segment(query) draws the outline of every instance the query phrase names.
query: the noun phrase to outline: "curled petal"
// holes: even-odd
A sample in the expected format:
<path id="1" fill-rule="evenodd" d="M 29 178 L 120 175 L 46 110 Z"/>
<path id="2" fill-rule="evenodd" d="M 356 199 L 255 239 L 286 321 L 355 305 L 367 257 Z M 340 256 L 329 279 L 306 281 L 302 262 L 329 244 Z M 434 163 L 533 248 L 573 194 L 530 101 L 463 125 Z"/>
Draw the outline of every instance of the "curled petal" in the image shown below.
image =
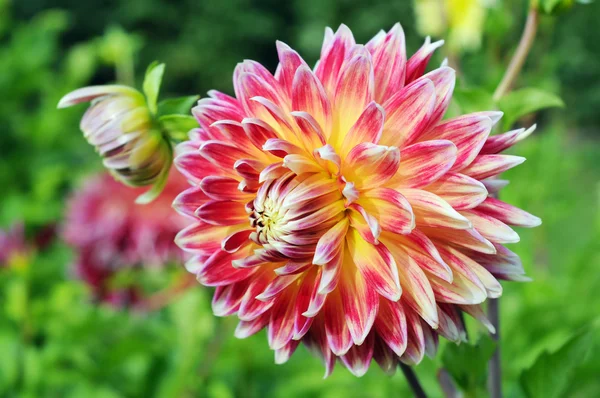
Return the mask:
<path id="1" fill-rule="evenodd" d="M 333 260 L 343 248 L 344 238 L 348 229 L 349 223 L 347 218 L 344 218 L 325 233 L 318 241 L 313 260 L 313 264 L 324 265 Z"/>
<path id="2" fill-rule="evenodd" d="M 357 203 L 364 208 L 366 212 L 377 219 L 381 228 L 386 231 L 393 232 L 399 234 L 409 234 L 415 227 L 415 218 L 410 204 L 406 198 L 396 190 L 388 188 L 376 188 L 363 193 Z"/>
<path id="3" fill-rule="evenodd" d="M 352 182 L 360 189 L 367 189 L 379 186 L 383 184 L 394 176 L 400 164 L 400 150 L 396 147 L 390 147 L 366 143 L 362 143 L 352 149 L 348 155 L 343 173 L 347 180 Z"/>

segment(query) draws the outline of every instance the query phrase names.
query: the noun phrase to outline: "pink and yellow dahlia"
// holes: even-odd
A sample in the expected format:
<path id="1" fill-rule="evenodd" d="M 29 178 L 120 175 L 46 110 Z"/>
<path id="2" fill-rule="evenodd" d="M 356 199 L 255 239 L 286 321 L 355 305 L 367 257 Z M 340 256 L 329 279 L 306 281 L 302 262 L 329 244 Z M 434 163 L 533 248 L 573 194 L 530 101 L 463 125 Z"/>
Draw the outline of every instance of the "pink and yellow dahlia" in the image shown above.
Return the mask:
<path id="1" fill-rule="evenodd" d="M 111 282 L 116 273 L 124 268 L 155 267 L 165 265 L 168 261 L 184 262 L 183 252 L 173 243 L 177 232 L 189 224 L 187 220 L 172 211 L 171 204 L 176 195 L 187 186 L 185 179 L 174 170 L 170 174 L 164 191 L 152 203 L 145 205 L 139 205 L 134 202 L 140 194 L 140 188 L 134 189 L 121 184 L 108 174 L 102 174 L 91 179 L 70 198 L 62 234 L 66 242 L 77 250 L 77 256 L 74 267 L 78 276 L 91 286 L 97 298 L 117 304 L 130 303 L 139 296 L 133 289 L 115 289 Z"/>
<path id="2" fill-rule="evenodd" d="M 242 339 L 266 327 L 277 364 L 285 362 L 302 340 L 323 358 L 329 375 L 337 358 L 358 377 L 366 372 L 373 358 L 386 371 L 393 372 L 399 360 L 413 365 L 435 350 L 439 335 L 455 342 L 466 339 L 461 313 L 466 312 L 490 327 L 479 304 L 502 293 L 498 279 L 522 280 L 525 276 L 519 258 L 502 244 L 518 242 L 519 236 L 509 225 L 531 227 L 540 224 L 540 219 L 488 195 L 503 185 L 494 176 L 523 162 L 523 158 L 499 153 L 531 133 L 522 129 L 490 137 L 491 128 L 503 115 L 499 112 L 478 112 L 443 121 L 455 84 L 455 71 L 446 65 L 423 74 L 434 50 L 442 44 L 428 42 L 407 61 L 403 31 L 399 25 L 378 34 L 365 45 L 357 45 L 350 30 L 343 24 L 336 33 L 327 28 L 319 62 L 311 69 L 297 52 L 281 42 L 276 43 L 280 62 L 274 75 L 256 61 L 244 61 L 234 71 L 235 98 L 213 90 L 192 110 L 201 127 L 190 133 L 190 140 L 179 145 L 175 164 L 193 185 L 175 199 L 175 208 L 196 222 L 179 233 L 175 242 L 195 256 L 186 265 L 204 285 L 216 287 L 212 307 L 217 316 L 236 314 L 240 320 L 235 334 Z"/>

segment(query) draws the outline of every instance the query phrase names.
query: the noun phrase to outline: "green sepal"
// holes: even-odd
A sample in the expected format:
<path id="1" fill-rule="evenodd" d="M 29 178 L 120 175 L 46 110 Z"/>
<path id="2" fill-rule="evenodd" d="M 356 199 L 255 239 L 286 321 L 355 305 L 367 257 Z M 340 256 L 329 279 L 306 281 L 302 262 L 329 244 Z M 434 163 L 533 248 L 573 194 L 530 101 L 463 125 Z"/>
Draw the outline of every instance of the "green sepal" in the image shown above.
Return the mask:
<path id="1" fill-rule="evenodd" d="M 171 140 L 180 141 L 184 141 L 188 139 L 188 132 L 193 129 L 199 127 L 198 123 L 194 117 L 185 115 L 172 114 L 160 117 L 158 120 L 161 129 Z"/>
<path id="2" fill-rule="evenodd" d="M 167 99 L 163 100 L 158 103 L 158 116 L 173 115 L 191 115 L 191 109 L 196 103 L 201 96 L 195 95 L 191 96 L 185 96 Z"/>
<path id="3" fill-rule="evenodd" d="M 157 113 L 157 105 L 158 97 L 162 80 L 164 74 L 165 64 L 160 64 L 156 61 L 148 66 L 145 76 L 143 84 L 143 91 L 146 97 L 147 105 L 151 113 L 154 115 Z"/>

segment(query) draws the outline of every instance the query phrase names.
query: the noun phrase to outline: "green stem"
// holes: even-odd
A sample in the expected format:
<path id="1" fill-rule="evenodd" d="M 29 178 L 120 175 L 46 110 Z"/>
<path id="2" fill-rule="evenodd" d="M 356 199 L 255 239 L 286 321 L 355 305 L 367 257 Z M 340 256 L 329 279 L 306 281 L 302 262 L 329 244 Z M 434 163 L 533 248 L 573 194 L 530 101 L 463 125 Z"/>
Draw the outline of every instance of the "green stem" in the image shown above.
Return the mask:
<path id="1" fill-rule="evenodd" d="M 524 63 L 535 39 L 539 18 L 538 10 L 535 6 L 531 6 L 528 15 L 525 27 L 516 51 L 504 75 L 493 96 L 494 101 L 499 101 L 505 94 L 509 92 L 516 79 L 520 73 Z"/>
<path id="2" fill-rule="evenodd" d="M 428 398 L 420 383 L 412 367 L 401 362 L 400 367 L 412 390 L 415 398 Z"/>

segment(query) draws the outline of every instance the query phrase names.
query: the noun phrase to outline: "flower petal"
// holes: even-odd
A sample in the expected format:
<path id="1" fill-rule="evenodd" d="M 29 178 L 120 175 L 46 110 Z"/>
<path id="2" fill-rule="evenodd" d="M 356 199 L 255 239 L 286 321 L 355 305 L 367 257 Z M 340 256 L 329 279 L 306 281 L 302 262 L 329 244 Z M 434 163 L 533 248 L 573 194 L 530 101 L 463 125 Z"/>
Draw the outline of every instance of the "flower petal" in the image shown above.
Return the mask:
<path id="1" fill-rule="evenodd" d="M 370 143 L 362 143 L 353 148 L 348 155 L 342 172 L 347 180 L 353 182 L 358 189 L 367 189 L 380 186 L 394 176 L 400 164 L 400 152 L 398 148 L 372 144 Z"/>
<path id="2" fill-rule="evenodd" d="M 489 215 L 506 224 L 510 225 L 530 228 L 538 226 L 541 224 L 541 219 L 525 211 L 494 198 L 488 197 L 475 209 Z"/>
<path id="3" fill-rule="evenodd" d="M 461 210 L 475 208 L 487 198 L 488 192 L 483 184 L 479 181 L 465 175 L 457 173 L 448 173 L 441 177 L 433 183 L 427 186 L 426 190 L 435 194 L 444 200 L 456 210 Z"/>
<path id="4" fill-rule="evenodd" d="M 404 33 L 400 24 L 396 23 L 390 31 L 383 37 L 379 40 L 377 36 L 366 45 L 367 50 L 370 51 L 373 62 L 375 82 L 375 98 L 377 102 L 381 103 L 389 98 L 403 87 L 404 83 L 406 67 L 406 54 Z"/>
<path id="5" fill-rule="evenodd" d="M 455 210 L 446 202 L 438 196 L 430 192 L 417 189 L 400 189 L 400 193 L 404 195 L 411 205 L 415 215 L 417 227 L 423 226 L 428 227 L 444 227 L 456 229 L 466 229 L 471 228 L 471 224 L 469 220 Z"/>
<path id="6" fill-rule="evenodd" d="M 416 138 L 420 136 L 428 125 L 433 111 L 436 99 L 435 92 L 435 85 L 428 79 L 422 79 L 403 88 L 385 102 L 383 106 L 386 112 L 386 118 L 380 144 L 385 145 L 391 145 L 399 147 L 403 147 L 414 142 Z"/>
<path id="7" fill-rule="evenodd" d="M 361 273 L 366 283 L 375 289 L 380 295 L 391 301 L 398 301 L 402 293 L 398 276 L 398 270 L 395 261 L 385 246 L 381 244 L 375 246 L 365 241 L 355 229 L 351 229 L 347 235 L 346 240 L 348 247 L 348 251 L 354 263 Z"/>
<path id="8" fill-rule="evenodd" d="M 457 154 L 457 148 L 451 141 L 445 140 L 433 140 L 416 143 L 405 148 L 401 151 L 401 162 L 397 173 L 388 184 L 394 186 L 409 188 L 421 188 L 434 182 L 448 171 L 455 162 Z"/>
<path id="9" fill-rule="evenodd" d="M 360 116 L 357 121 L 345 137 L 340 152 L 340 153 L 344 158 L 352 148 L 362 143 L 371 143 L 376 144 L 379 142 L 383 129 L 385 117 L 385 112 L 382 107 L 373 101 L 365 109 Z"/>

